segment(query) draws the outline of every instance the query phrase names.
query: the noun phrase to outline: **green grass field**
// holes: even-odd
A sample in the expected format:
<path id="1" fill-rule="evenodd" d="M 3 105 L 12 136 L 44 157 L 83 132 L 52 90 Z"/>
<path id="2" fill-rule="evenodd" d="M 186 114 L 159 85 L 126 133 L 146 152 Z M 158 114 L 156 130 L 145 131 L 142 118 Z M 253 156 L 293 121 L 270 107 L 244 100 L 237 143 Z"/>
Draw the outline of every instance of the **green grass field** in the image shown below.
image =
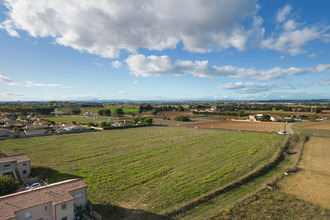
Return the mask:
<path id="1" fill-rule="evenodd" d="M 88 184 L 88 198 L 93 204 L 95 209 L 106 219 L 126 216 L 131 209 L 140 209 L 145 211 L 144 216 L 162 215 L 196 198 L 206 194 L 227 184 L 268 162 L 272 158 L 279 147 L 284 145 L 285 137 L 277 135 L 214 130 L 168 127 L 146 127 L 136 129 L 114 130 L 98 132 L 5 140 L 1 142 L 0 152 L 9 155 L 13 154 L 26 153 L 31 158 L 33 167 L 43 166 L 52 169 L 52 175 L 48 181 L 54 182 L 69 178 L 80 177 Z"/>

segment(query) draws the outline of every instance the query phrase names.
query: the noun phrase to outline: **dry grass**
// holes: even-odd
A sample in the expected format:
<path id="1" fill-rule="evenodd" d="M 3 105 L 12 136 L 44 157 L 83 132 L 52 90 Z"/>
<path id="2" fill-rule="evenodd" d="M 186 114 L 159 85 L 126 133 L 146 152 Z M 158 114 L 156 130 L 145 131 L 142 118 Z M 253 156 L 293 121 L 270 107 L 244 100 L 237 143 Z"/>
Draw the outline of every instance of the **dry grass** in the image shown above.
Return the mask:
<path id="1" fill-rule="evenodd" d="M 330 209 L 330 162 L 330 138 L 311 137 L 309 141 L 305 144 L 305 149 L 298 167 L 302 170 L 297 173 L 291 175 L 292 176 L 285 179 L 279 183 L 280 188 L 281 186 L 282 191 L 296 196 L 297 197 L 319 205 L 325 208 Z"/>

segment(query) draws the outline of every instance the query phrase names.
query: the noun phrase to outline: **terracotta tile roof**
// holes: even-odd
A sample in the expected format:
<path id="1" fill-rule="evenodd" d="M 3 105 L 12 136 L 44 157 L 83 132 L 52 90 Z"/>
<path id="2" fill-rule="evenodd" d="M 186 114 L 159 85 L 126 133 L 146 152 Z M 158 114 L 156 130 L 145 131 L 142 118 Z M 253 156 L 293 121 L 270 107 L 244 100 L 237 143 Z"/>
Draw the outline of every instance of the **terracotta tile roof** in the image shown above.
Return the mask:
<path id="1" fill-rule="evenodd" d="M 21 154 L 19 155 L 13 155 L 4 157 L 0 157 L 0 163 L 13 162 L 13 161 L 22 162 L 30 161 L 29 157 L 25 154 Z"/>
<path id="2" fill-rule="evenodd" d="M 8 219 L 15 218 L 15 212 L 36 206 L 47 203 L 51 202 L 55 205 L 70 201 L 75 198 L 68 192 L 86 187 L 88 186 L 80 179 L 71 179 L 73 180 L 68 180 L 29 190 L 16 193 L 0 197 L 0 219 Z"/>

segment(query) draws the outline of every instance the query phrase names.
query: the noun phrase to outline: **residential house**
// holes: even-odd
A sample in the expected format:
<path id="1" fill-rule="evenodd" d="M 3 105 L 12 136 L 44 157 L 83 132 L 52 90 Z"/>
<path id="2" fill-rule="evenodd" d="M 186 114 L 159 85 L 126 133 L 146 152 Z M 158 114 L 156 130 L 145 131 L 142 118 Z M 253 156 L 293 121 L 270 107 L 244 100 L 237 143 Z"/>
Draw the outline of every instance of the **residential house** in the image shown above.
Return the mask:
<path id="1" fill-rule="evenodd" d="M 4 127 L 22 127 L 23 126 L 22 122 L 18 121 L 6 121 Z"/>
<path id="2" fill-rule="evenodd" d="M 80 210 L 87 205 L 87 185 L 80 179 L 72 179 L 36 188 L 0 197 L 0 219 L 7 220 L 17 220 L 26 219 L 35 220 L 39 219 L 46 220 L 74 220 Z"/>
<path id="3" fill-rule="evenodd" d="M 67 131 L 72 131 L 83 130 L 85 129 L 81 126 L 74 125 L 73 123 L 68 123 L 70 124 L 63 124 L 63 129 Z"/>
<path id="4" fill-rule="evenodd" d="M 284 120 L 284 117 L 283 116 L 273 115 L 275 116 L 271 116 L 270 119 L 271 121 L 276 122 L 280 122 Z"/>
<path id="5" fill-rule="evenodd" d="M 29 178 L 31 170 L 31 162 L 29 158 L 26 154 L 21 154 L 19 155 L 14 155 L 10 156 L 0 157 L 0 176 L 7 175 L 11 175 L 15 177 L 16 179 L 20 179 L 22 180 L 25 178 Z"/>
<path id="6" fill-rule="evenodd" d="M 36 136 L 45 134 L 45 130 L 41 129 L 33 129 L 29 130 L 24 130 L 24 134 L 28 136 Z"/>

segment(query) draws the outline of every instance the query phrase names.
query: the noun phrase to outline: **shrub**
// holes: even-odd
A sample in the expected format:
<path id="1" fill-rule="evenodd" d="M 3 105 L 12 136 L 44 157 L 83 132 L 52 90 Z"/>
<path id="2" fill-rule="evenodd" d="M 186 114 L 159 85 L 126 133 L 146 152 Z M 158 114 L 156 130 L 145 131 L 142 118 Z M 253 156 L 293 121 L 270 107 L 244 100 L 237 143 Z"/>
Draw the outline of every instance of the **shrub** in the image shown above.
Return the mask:
<path id="1" fill-rule="evenodd" d="M 188 116 L 183 116 L 182 115 L 175 117 L 174 120 L 177 121 L 190 121 L 190 117 Z"/>
<path id="2" fill-rule="evenodd" d="M 18 190 L 19 186 L 19 182 L 18 181 L 13 178 L 15 177 L 9 176 L 2 176 L 4 177 L 0 177 L 0 196 L 7 195 L 13 193 L 14 193 Z"/>

